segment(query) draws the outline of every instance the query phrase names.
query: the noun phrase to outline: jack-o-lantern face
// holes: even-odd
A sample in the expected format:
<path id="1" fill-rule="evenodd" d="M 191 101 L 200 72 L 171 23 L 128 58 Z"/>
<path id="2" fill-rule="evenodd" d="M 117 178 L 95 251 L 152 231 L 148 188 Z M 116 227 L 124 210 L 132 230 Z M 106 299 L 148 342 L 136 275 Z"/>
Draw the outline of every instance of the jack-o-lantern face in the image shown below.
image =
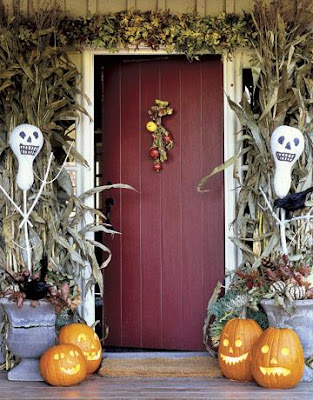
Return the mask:
<path id="1" fill-rule="evenodd" d="M 290 388 L 296 385 L 300 380 L 302 376 L 304 368 L 304 360 L 303 349 L 296 333 L 290 329 L 277 329 L 273 327 L 269 327 L 262 335 L 255 345 L 253 351 L 253 360 L 252 371 L 254 379 L 262 386 L 272 388 Z"/>
<path id="2" fill-rule="evenodd" d="M 87 373 L 87 365 L 83 354 L 77 346 L 70 344 L 63 344 L 61 345 L 55 346 L 47 350 L 42 356 L 40 360 L 40 371 L 45 381 L 54 386 L 69 386 L 74 385 L 82 381 L 85 377 Z"/>
<path id="3" fill-rule="evenodd" d="M 262 330 L 258 324 L 254 320 L 248 319 L 240 319 L 234 318 L 226 323 L 221 334 L 218 355 L 219 365 L 223 375 L 230 379 L 245 381 L 252 380 L 252 375 L 250 363 L 251 359 L 251 353 L 253 345 L 260 336 L 262 332 Z"/>
<path id="4" fill-rule="evenodd" d="M 60 343 L 71 343 L 77 345 L 82 351 L 84 355 L 87 362 L 87 372 L 88 374 L 92 373 L 97 370 L 101 362 L 102 356 L 102 350 L 101 343 L 98 336 L 93 329 L 86 325 L 77 323 L 75 324 L 70 324 L 63 327 L 60 331 L 59 335 L 59 339 Z"/>

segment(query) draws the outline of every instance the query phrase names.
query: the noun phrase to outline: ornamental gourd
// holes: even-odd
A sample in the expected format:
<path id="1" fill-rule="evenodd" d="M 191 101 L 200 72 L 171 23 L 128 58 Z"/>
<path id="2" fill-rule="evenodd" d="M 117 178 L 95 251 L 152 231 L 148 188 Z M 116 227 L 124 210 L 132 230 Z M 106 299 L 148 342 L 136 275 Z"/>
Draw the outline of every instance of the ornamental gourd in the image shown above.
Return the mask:
<path id="1" fill-rule="evenodd" d="M 252 370 L 253 376 L 257 383 L 261 386 L 269 388 L 292 388 L 300 381 L 304 370 L 304 359 L 303 348 L 297 335 L 292 329 L 268 327 L 263 333 L 253 348 L 252 359 Z"/>
<path id="2" fill-rule="evenodd" d="M 218 355 L 219 365 L 223 375 L 230 379 L 241 381 L 248 381 L 252 379 L 251 362 L 251 354 L 253 345 L 262 334 L 262 330 L 256 321 L 249 319 L 234 318 L 227 322 L 223 329 L 221 334 Z"/>
<path id="3" fill-rule="evenodd" d="M 77 346 L 70 344 L 61 344 L 53 347 L 44 352 L 40 360 L 40 365 L 39 365 L 41 374 L 44 380 L 51 385 L 56 386 L 71 386 L 79 383 L 86 377 L 87 371 L 87 366 L 85 358 L 81 350 Z"/>
<path id="4" fill-rule="evenodd" d="M 102 350 L 101 343 L 98 336 L 94 331 L 94 330 L 87 325 L 78 323 L 74 323 L 65 326 L 61 328 L 59 335 L 59 342 L 62 344 L 67 343 L 71 343 L 78 346 L 82 351 L 86 359 L 87 365 L 87 374 L 90 374 L 96 371 L 100 365 L 102 356 Z"/>

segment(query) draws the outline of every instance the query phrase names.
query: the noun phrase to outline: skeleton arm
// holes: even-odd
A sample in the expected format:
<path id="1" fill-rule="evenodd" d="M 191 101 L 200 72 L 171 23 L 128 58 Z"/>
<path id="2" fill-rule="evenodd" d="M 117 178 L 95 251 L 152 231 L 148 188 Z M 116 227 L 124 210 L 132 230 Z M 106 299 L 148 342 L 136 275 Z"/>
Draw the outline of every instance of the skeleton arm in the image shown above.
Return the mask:
<path id="1" fill-rule="evenodd" d="M 21 216 L 25 218 L 26 217 L 23 211 L 22 210 L 14 201 L 2 186 L 3 185 L 0 185 L 0 189 L 2 192 L 15 208 L 21 215 Z M 32 227 L 33 226 L 31 222 L 27 219 L 27 223 Z"/>

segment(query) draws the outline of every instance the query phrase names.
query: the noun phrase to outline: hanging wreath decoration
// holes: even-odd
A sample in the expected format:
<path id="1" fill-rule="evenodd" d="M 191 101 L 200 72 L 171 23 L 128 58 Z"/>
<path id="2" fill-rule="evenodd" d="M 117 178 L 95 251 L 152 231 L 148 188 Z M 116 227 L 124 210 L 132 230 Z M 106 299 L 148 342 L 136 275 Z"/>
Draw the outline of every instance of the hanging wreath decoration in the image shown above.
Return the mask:
<path id="1" fill-rule="evenodd" d="M 156 99 L 155 104 L 149 109 L 148 113 L 151 120 L 146 124 L 146 128 L 152 135 L 153 143 L 149 151 L 149 155 L 154 161 L 153 167 L 156 172 L 160 172 L 163 168 L 162 164 L 167 160 L 167 151 L 172 149 L 174 144 L 173 137 L 171 133 L 166 130 L 162 124 L 162 117 L 173 114 L 173 109 L 168 106 L 170 102 Z"/>

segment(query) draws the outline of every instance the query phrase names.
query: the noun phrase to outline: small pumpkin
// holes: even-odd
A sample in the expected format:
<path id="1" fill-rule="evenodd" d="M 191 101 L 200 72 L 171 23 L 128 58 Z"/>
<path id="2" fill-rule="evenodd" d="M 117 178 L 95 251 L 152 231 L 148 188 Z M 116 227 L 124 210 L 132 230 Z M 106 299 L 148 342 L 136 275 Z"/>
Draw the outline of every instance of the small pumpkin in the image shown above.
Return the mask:
<path id="1" fill-rule="evenodd" d="M 224 325 L 220 338 L 220 343 L 218 353 L 219 366 L 223 375 L 230 379 L 241 381 L 248 381 L 252 379 L 251 362 L 253 345 L 262 334 L 262 329 L 256 321 L 249 319 L 233 318 Z"/>
<path id="2" fill-rule="evenodd" d="M 40 360 L 40 371 L 43 378 L 46 382 L 53 386 L 71 386 L 79 383 L 86 377 L 87 371 L 87 364 L 84 356 L 81 350 L 77 346 L 70 344 L 63 344 L 52 347 L 44 352 Z"/>
<path id="3" fill-rule="evenodd" d="M 297 385 L 303 375 L 304 367 L 304 359 L 303 348 L 297 335 L 292 329 L 268 327 L 263 333 L 254 346 L 252 354 L 253 359 L 252 364 L 252 370 L 253 376 L 257 383 L 261 386 L 269 388 L 291 388 Z"/>
<path id="4" fill-rule="evenodd" d="M 75 345 L 79 347 L 82 351 L 85 357 L 87 364 L 87 374 L 90 374 L 96 371 L 100 365 L 102 357 L 102 348 L 101 343 L 98 336 L 91 327 L 87 325 L 78 323 L 72 323 L 74 324 L 69 324 L 62 327 L 59 333 L 59 342 L 62 344 L 66 343 L 70 343 Z"/>

